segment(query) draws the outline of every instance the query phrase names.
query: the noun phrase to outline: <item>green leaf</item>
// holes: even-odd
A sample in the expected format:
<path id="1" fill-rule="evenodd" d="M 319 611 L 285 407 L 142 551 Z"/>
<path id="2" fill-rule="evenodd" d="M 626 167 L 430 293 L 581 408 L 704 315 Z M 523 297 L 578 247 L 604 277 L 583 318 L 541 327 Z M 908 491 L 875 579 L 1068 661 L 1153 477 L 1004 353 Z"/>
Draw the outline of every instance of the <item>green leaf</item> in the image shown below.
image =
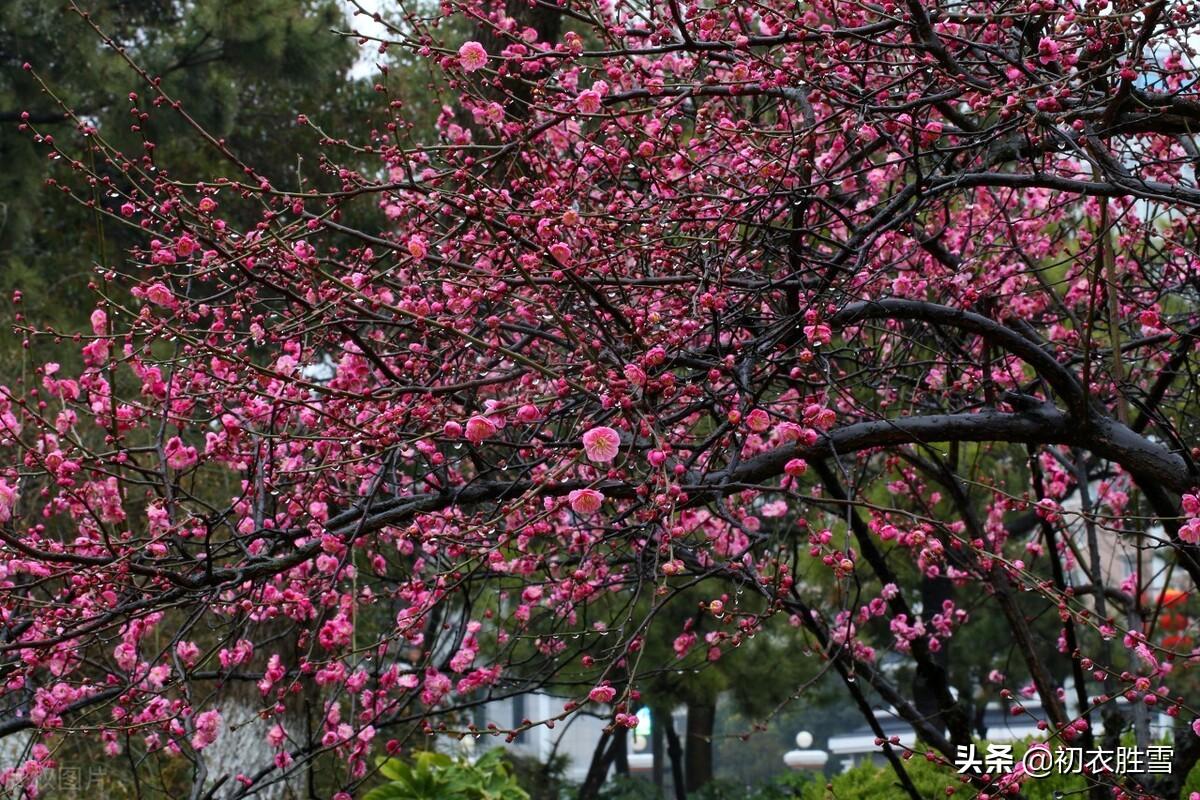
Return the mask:
<path id="1" fill-rule="evenodd" d="M 399 783 L 390 783 L 378 787 L 367 793 L 362 800 L 415 800 L 413 795 L 409 794 Z"/>
<path id="2" fill-rule="evenodd" d="M 411 767 L 400 759 L 396 758 L 381 758 L 377 759 L 377 765 L 381 774 L 388 779 L 393 781 L 407 779 L 411 777 L 412 773 Z"/>

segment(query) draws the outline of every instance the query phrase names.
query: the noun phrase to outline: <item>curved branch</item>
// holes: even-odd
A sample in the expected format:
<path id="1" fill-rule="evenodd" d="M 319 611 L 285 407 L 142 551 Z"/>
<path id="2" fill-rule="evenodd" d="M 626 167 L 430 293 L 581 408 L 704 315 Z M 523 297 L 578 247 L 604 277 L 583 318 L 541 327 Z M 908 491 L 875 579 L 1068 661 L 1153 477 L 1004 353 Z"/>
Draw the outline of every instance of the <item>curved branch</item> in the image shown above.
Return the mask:
<path id="1" fill-rule="evenodd" d="M 840 326 L 848 326 L 865 320 L 882 318 L 920 321 L 952 327 L 979 335 L 991 343 L 1019 357 L 1032 366 L 1067 403 L 1073 414 L 1083 420 L 1086 408 L 1086 395 L 1075 374 L 1034 342 L 1017 332 L 987 317 L 962 309 L 921 301 L 891 298 L 874 301 L 852 303 L 834 315 L 830 322 Z"/>

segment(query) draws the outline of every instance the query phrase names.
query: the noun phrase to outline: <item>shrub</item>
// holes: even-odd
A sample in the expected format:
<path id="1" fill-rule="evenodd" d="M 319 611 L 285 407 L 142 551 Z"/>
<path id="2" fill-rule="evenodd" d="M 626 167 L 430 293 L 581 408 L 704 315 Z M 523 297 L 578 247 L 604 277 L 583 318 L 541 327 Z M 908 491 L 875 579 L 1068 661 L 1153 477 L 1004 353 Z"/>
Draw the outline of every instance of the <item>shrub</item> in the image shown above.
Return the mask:
<path id="1" fill-rule="evenodd" d="M 397 758 L 379 759 L 379 772 L 390 782 L 370 791 L 363 800 L 529 800 L 529 794 L 519 787 L 509 765 L 504 759 L 504 749 L 497 748 L 488 752 L 473 763 L 465 759 L 456 759 L 441 753 L 427 751 L 415 753 L 409 761 Z"/>

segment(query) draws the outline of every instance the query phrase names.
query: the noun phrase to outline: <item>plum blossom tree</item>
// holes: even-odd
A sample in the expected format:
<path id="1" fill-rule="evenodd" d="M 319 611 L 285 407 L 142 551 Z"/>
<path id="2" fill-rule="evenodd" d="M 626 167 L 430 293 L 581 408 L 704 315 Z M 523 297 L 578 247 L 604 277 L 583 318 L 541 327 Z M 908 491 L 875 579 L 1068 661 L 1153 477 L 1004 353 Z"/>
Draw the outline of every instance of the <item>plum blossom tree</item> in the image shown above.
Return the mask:
<path id="1" fill-rule="evenodd" d="M 969 680 L 954 670 L 953 641 L 997 619 L 1006 633 L 990 676 L 1015 714 L 1034 718 L 1052 747 L 1115 744 L 1123 730 L 1150 744 L 1152 714 L 1178 720 L 1170 774 L 1091 774 L 1091 797 L 1178 797 L 1200 753 L 1194 671 L 1199 654 L 1157 628 L 1166 588 L 1200 583 L 1195 346 L 1199 329 L 1197 7 L 1182 0 L 680 2 L 535 3 L 555 37 L 546 41 L 512 3 L 446 0 L 436 10 L 402 6 L 374 46 L 426 59 L 443 102 L 436 141 L 412 141 L 405 102 L 379 77 L 387 120 L 355 139 L 315 109 L 297 119 L 324 143 L 333 192 L 281 187 L 195 124 L 195 141 L 227 159 L 230 176 L 175 175 L 148 140 L 142 153 L 121 153 L 83 116 L 75 139 L 23 128 L 70 172 L 52 184 L 143 239 L 119 264 L 97 265 L 90 331 L 46 331 L 27 319 L 22 336 L 54 335 L 83 352 L 78 374 L 41 362 L 1 394 L 0 735 L 29 737 L 23 758 L 0 772 L 5 787 L 32 795 L 63 742 L 92 732 L 112 756 L 187 764 L 192 797 L 245 797 L 305 772 L 333 796 L 371 780 L 374 753 L 397 752 L 425 734 L 469 735 L 471 706 L 551 684 L 569 695 L 560 713 L 492 734 L 561 722 L 589 702 L 619 727 L 636 724 L 639 679 L 667 667 L 642 659 L 647 636 L 673 638 L 676 659 L 703 665 L 773 624 L 793 624 L 876 733 L 903 793 L 918 798 L 904 761 L 915 752 L 946 765 L 946 782 L 985 797 L 1019 796 L 1027 773 L 955 772 L 956 751 L 979 734 Z M 238 723 L 222 704 L 233 685 L 252 686 L 270 757 L 232 774 L 211 774 L 202 754 Z M 128 102 L 136 131 L 155 115 L 190 116 L 151 74 Z M 656 628 L 655 613 L 677 593 L 708 593 L 685 630 Z M 882 734 L 877 705 L 890 705 L 920 737 L 911 752 Z M 376 228 L 346 224 L 349 209 L 378 208 Z M 344 152 L 376 160 L 370 171 L 345 166 Z"/>

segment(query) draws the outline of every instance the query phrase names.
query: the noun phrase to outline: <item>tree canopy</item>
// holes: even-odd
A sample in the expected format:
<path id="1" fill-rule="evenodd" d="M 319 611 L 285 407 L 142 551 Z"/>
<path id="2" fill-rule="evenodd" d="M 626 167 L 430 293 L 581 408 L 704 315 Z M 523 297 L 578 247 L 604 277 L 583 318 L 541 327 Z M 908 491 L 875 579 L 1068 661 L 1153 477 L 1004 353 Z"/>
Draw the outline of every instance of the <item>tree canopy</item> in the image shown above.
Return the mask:
<path id="1" fill-rule="evenodd" d="M 62 175 L 53 179 L 130 245 L 94 270 L 92 315 L 83 330 L 52 330 L 70 356 L 39 358 L 0 392 L 0 570 L 0 735 L 27 736 L 26 756 L 0 780 L 30 788 L 62 743 L 91 730 L 111 755 L 179 768 L 194 797 L 245 798 L 304 776 L 340 799 L 375 781 L 373 759 L 438 735 L 472 735 L 465 712 L 480 703 L 549 685 L 566 696 L 560 711 L 495 734 L 563 722 L 584 705 L 604 711 L 613 731 L 636 725 L 641 689 L 681 660 L 699 667 L 780 626 L 800 632 L 815 673 L 837 676 L 894 770 L 898 791 L 918 799 L 899 739 L 884 736 L 878 706 L 887 704 L 918 734 L 916 749 L 981 798 L 1020 794 L 1029 772 L 955 771 L 957 753 L 980 736 L 980 704 L 993 695 L 1040 726 L 1051 747 L 1154 743 L 1159 713 L 1176 722 L 1171 773 L 1091 775 L 1091 797 L 1180 797 L 1200 751 L 1189 622 L 1161 626 L 1168 589 L 1191 592 L 1200 580 L 1195 343 L 1199 329 L 1197 8 L 1185 1 L 1055 0 L 997 2 L 446 2 L 397 6 L 382 23 L 377 107 L 352 124 L 303 91 L 287 139 L 321 151 L 304 183 L 266 142 L 240 141 L 125 51 L 139 87 L 121 98 L 122 128 L 62 101 L 72 134 L 31 114 L 19 128 Z M 122 39 L 103 18 L 79 15 L 120 56 Z M 55 77 L 30 64 L 27 78 L 56 98 Z M 38 341 L 39 319 L 18 317 L 22 339 Z M 395 81 L 384 55 L 406 65 L 408 84 Z M 659 613 L 681 597 L 696 613 Z"/>

